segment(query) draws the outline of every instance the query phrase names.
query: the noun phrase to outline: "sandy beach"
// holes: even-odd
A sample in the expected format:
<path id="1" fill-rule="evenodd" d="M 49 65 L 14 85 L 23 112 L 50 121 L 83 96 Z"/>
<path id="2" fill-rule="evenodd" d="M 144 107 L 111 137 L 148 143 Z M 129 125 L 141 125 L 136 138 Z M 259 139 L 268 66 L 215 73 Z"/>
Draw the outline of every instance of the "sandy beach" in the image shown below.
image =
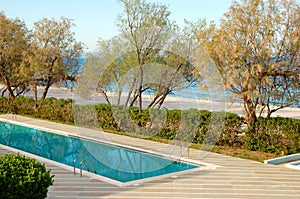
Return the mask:
<path id="1" fill-rule="evenodd" d="M 173 96 L 168 96 L 165 101 L 163 107 L 170 109 L 179 109 L 183 110 L 193 108 L 201 110 L 220 111 L 225 111 L 235 113 L 240 115 L 244 115 L 243 106 L 242 104 L 230 102 L 230 99 L 224 99 L 224 102 L 217 102 L 208 100 L 200 99 L 195 99 L 185 98 Z M 84 99 L 76 95 L 76 91 L 72 91 L 68 89 L 63 88 L 51 87 L 47 97 L 53 97 L 60 98 L 71 99 L 75 100 L 75 103 L 80 104 L 93 104 L 106 103 L 104 97 L 98 94 L 90 97 L 89 99 Z M 272 114 L 272 117 L 286 117 L 300 119 L 300 108 L 291 108 L 287 107 L 276 112 Z M 147 95 L 144 95 L 143 104 L 147 105 L 151 99 L 151 96 Z M 112 92 L 109 95 L 112 103 L 115 103 L 117 98 Z M 27 96 L 33 96 L 33 92 L 29 92 L 24 95 Z M 121 97 L 124 101 L 125 94 Z M 39 91 L 39 96 L 41 93 Z"/>

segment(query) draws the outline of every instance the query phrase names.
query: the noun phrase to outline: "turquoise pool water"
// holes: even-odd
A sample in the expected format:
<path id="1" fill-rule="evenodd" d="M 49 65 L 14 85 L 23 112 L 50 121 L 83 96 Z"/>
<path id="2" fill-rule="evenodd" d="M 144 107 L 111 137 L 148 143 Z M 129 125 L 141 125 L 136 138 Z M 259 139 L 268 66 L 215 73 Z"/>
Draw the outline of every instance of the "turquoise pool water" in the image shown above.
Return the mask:
<path id="1" fill-rule="evenodd" d="M 81 160 L 85 160 L 86 164 L 83 164 L 83 170 L 89 171 L 97 174 L 123 183 L 162 175 L 197 168 L 200 166 L 179 162 L 179 163 L 154 155 L 129 149 L 107 144 L 79 138 L 61 135 L 23 126 L 0 121 L 0 144 L 8 146 L 52 160 L 74 167 L 73 166 L 76 159 L 76 167 L 79 168 L 79 164 Z"/>
<path id="2" fill-rule="evenodd" d="M 290 164 L 298 167 L 300 167 L 300 161 L 293 163 Z"/>
<path id="3" fill-rule="evenodd" d="M 300 161 L 298 158 L 298 161 L 289 163 L 284 165 L 286 166 L 285 167 L 293 169 L 300 170 Z"/>

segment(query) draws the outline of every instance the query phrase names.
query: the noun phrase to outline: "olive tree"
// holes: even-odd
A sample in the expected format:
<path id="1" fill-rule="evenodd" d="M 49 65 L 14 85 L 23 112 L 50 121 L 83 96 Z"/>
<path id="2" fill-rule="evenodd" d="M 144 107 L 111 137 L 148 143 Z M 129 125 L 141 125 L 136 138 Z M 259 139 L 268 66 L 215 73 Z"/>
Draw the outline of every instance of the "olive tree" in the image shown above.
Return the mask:
<path id="1" fill-rule="evenodd" d="M 103 95 L 108 104 L 112 104 L 108 92 L 111 91 L 115 94 L 116 104 L 120 105 L 121 101 L 121 95 L 123 94 L 125 100 L 121 103 L 124 107 L 136 105 L 142 110 L 142 94 L 146 93 L 154 96 L 146 107 L 161 107 L 167 96 L 175 91 L 192 86 L 197 80 L 199 76 L 195 71 L 195 67 L 191 62 L 191 58 L 194 49 L 197 44 L 197 40 L 195 36 L 196 29 L 207 27 L 204 20 L 194 24 L 186 21 L 184 28 L 179 28 L 174 22 L 170 22 L 169 17 L 169 12 L 167 6 L 155 3 L 150 3 L 140 0 L 125 0 L 120 2 L 124 5 L 124 12 L 117 19 L 116 23 L 120 30 L 120 34 L 108 40 L 100 40 L 98 44 L 98 51 L 88 56 L 86 64 L 83 68 L 84 72 L 80 80 L 77 90 L 81 92 L 81 96 L 85 96 L 91 89 Z M 92 85 L 94 79 L 98 79 L 96 87 Z"/>
<path id="2" fill-rule="evenodd" d="M 2 97 L 7 91 L 10 98 L 13 99 L 17 96 L 23 93 L 27 88 L 27 84 L 25 80 L 22 75 L 23 72 L 20 66 L 21 66 L 24 61 L 24 53 L 28 50 L 30 41 L 30 33 L 27 29 L 25 25 L 21 20 L 17 19 L 10 19 L 5 16 L 4 13 L 0 12 L 0 81 L 4 86 L 2 90 Z"/>
<path id="3" fill-rule="evenodd" d="M 149 3 L 144 0 L 120 0 L 124 7 L 124 12 L 117 18 L 116 24 L 124 38 L 131 44 L 132 50 L 135 54 L 135 58 L 139 68 L 138 75 L 136 78 L 137 85 L 136 89 L 136 93 L 138 98 L 138 102 L 139 112 L 142 108 L 142 93 L 145 88 L 143 88 L 143 82 L 144 78 L 142 66 L 151 62 L 153 52 L 163 48 L 164 44 L 169 32 L 172 27 L 172 24 L 169 19 L 170 12 L 167 6 L 157 3 Z"/>
<path id="4" fill-rule="evenodd" d="M 59 20 L 43 18 L 34 24 L 34 29 L 31 46 L 30 50 L 27 51 L 27 59 L 28 65 L 23 66 L 27 69 L 27 76 L 31 77 L 30 84 L 36 100 L 37 102 L 37 86 L 43 86 L 43 92 L 41 98 L 42 99 L 46 98 L 49 89 L 53 84 L 60 83 L 67 80 L 75 80 L 79 68 L 77 67 L 78 63 L 78 59 L 81 55 L 83 48 L 83 44 L 75 40 L 74 32 L 70 31 L 74 25 L 70 19 L 62 17 Z"/>
<path id="5" fill-rule="evenodd" d="M 293 0 L 243 0 L 240 2 L 234 2 L 227 13 L 224 14 L 224 18 L 220 21 L 220 25 L 206 40 L 203 44 L 203 46 L 214 62 L 222 76 L 227 88 L 233 93 L 233 97 L 242 99 L 245 112 L 245 119 L 249 125 L 257 120 L 257 116 L 261 116 L 265 113 L 269 116 L 279 109 L 299 103 L 300 53 L 300 12 L 299 5 Z M 207 31 L 200 31 L 197 38 L 201 40 L 207 34 Z"/>

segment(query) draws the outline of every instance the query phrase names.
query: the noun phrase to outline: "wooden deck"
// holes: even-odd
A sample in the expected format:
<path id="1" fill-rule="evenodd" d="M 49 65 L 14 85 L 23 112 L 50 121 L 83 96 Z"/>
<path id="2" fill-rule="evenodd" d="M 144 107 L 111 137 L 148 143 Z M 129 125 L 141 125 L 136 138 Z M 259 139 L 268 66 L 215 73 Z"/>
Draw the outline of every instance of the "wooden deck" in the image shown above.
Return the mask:
<path id="1" fill-rule="evenodd" d="M 221 166 L 214 170 L 205 170 L 177 176 L 177 178 L 167 178 L 127 187 L 119 187 L 90 177 L 75 175 L 70 171 L 54 165 L 46 163 L 46 167 L 55 175 L 54 181 L 54 185 L 49 188 L 48 198 L 151 198 L 155 199 L 160 198 L 250 198 L 276 198 L 280 199 L 284 198 L 295 199 L 300 199 L 300 171 L 286 168 L 282 165 L 276 166 L 222 155 L 208 152 L 205 156 L 200 150 L 191 149 L 189 158 Z M 143 149 L 159 151 L 168 147 L 168 145 L 149 141 L 117 135 L 86 129 L 40 120 L 18 116 L 15 118 L 10 118 L 6 115 L 2 115 L 0 118 L 9 119 L 13 119 L 19 122 L 60 131 L 77 134 L 97 139 L 105 139 L 110 141 Z M 11 152 L 0 147 L 0 154 Z"/>

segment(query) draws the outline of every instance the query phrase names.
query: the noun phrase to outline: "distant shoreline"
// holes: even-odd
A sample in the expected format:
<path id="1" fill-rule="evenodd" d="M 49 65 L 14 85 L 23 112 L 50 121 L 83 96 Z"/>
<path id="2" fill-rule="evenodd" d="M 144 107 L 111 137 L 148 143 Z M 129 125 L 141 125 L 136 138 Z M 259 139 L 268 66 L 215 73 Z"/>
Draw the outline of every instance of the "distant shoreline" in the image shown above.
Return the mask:
<path id="1" fill-rule="evenodd" d="M 230 102 L 229 98 L 226 102 L 221 102 L 203 99 L 199 99 L 187 98 L 172 96 L 167 96 L 163 106 L 168 109 L 177 109 L 184 110 L 188 109 L 193 108 L 201 110 L 218 111 L 224 111 L 234 113 L 243 116 L 244 114 L 243 103 Z M 106 104 L 104 97 L 98 94 L 89 100 L 79 99 L 81 98 L 76 97 L 75 92 L 69 89 L 60 87 L 50 87 L 47 97 L 51 97 L 69 99 L 73 99 L 78 104 L 99 104 L 103 103 Z M 300 119 L 300 108 L 294 108 L 286 107 L 288 108 L 281 109 L 272 114 L 272 117 L 283 117 Z M 143 95 L 144 97 L 143 101 L 145 106 L 151 99 L 151 95 Z M 32 91 L 27 92 L 24 96 L 33 97 Z M 41 94 L 41 89 L 37 89 L 39 90 L 38 95 L 40 98 Z M 116 98 L 112 100 L 112 104 L 116 102 Z M 113 93 L 108 93 L 109 96 L 113 96 Z M 125 93 L 122 98 L 124 100 Z"/>
<path id="2" fill-rule="evenodd" d="M 185 98 L 173 96 L 168 96 L 164 102 L 163 107 L 170 109 L 179 109 L 184 110 L 188 109 L 193 108 L 201 110 L 218 111 L 222 111 L 231 112 L 242 116 L 244 115 L 243 108 L 243 104 L 231 102 L 228 100 L 224 102 L 210 101 L 211 100 L 199 99 Z M 75 94 L 75 92 L 69 89 L 65 88 L 51 87 L 47 96 L 47 97 L 51 97 L 68 99 L 73 99 L 78 104 L 97 104 L 106 103 L 104 97 L 99 94 L 95 95 L 92 99 L 86 100 L 78 98 Z M 290 108 L 289 107 L 279 110 L 272 114 L 272 117 L 284 117 L 300 119 L 300 108 Z M 145 94 L 143 100 L 145 105 L 147 105 L 151 99 L 151 96 Z M 27 96 L 33 97 L 33 92 L 29 92 L 24 95 Z M 116 102 L 116 98 L 112 100 L 112 103 Z M 108 95 L 113 96 L 113 93 L 108 93 Z M 124 101 L 124 96 L 122 98 Z M 38 93 L 41 95 L 41 92 Z"/>

